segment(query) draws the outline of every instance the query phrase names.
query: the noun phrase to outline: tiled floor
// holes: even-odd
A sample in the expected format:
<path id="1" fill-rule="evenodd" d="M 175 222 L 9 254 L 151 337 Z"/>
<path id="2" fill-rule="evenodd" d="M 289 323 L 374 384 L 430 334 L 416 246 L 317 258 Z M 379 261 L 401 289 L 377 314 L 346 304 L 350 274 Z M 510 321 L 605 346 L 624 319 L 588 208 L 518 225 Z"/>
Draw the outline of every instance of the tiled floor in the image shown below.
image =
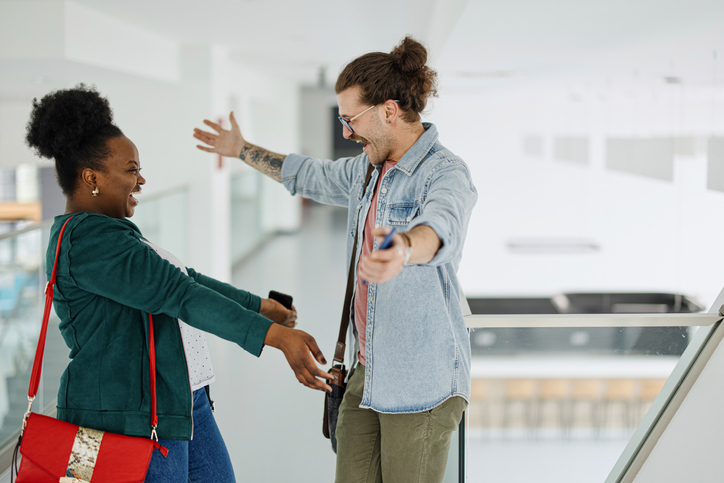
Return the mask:
<path id="1" fill-rule="evenodd" d="M 550 439 L 543 437 L 535 440 L 519 435 L 513 435 L 503 439 L 486 437 L 479 433 L 472 432 L 468 439 L 468 458 L 467 473 L 469 482 L 500 483 L 603 483 L 628 442 L 618 431 L 597 440 L 586 434 L 565 441 L 553 435 Z"/>

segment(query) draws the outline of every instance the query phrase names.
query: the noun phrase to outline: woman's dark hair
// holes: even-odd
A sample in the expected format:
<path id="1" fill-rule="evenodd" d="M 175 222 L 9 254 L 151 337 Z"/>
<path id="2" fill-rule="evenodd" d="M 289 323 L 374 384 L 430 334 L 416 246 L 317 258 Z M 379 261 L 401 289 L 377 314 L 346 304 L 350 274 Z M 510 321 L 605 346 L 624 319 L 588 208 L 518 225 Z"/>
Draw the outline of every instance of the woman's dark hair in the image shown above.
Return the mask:
<path id="1" fill-rule="evenodd" d="M 363 55 L 350 62 L 339 75 L 335 87 L 336 94 L 356 85 L 361 88 L 361 102 L 370 105 L 380 104 L 389 99 L 398 100 L 402 113 L 401 118 L 408 122 L 416 122 L 420 120 L 420 114 L 426 107 L 427 99 L 431 96 L 437 96 L 437 73 L 426 65 L 428 52 L 422 44 L 407 36 L 390 53 L 374 52 Z"/>
<path id="2" fill-rule="evenodd" d="M 113 114 L 107 99 L 101 96 L 94 87 L 78 84 L 75 88 L 52 91 L 39 101 L 33 99 L 33 107 L 27 127 L 26 143 L 40 156 L 55 159 L 56 173 L 59 185 L 66 196 L 72 195 L 78 183 L 82 170 L 88 168 L 101 171 L 104 169 L 104 160 L 112 154 L 107 140 L 124 135 L 113 122 Z"/>

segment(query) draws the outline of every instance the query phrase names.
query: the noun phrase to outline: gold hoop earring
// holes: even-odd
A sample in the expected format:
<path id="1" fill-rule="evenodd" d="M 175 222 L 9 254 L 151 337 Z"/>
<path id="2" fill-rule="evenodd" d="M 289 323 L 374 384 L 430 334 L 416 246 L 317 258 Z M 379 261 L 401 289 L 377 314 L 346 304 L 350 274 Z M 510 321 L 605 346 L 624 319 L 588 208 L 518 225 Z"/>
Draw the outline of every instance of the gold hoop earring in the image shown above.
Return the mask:
<path id="1" fill-rule="evenodd" d="M 94 197 L 98 196 L 99 192 L 99 188 L 96 186 L 94 190 L 92 192 L 92 196 L 94 196 Z"/>

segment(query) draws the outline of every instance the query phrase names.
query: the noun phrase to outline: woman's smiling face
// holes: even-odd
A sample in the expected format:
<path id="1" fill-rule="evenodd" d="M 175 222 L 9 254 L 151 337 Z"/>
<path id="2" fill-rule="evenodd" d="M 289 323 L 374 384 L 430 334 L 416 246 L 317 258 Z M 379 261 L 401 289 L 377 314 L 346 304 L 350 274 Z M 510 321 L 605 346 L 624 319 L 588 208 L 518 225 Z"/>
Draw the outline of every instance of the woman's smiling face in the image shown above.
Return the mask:
<path id="1" fill-rule="evenodd" d="M 113 154 L 105 160 L 103 171 L 95 171 L 95 177 L 98 194 L 93 200 L 98 213 L 121 219 L 133 216 L 138 200 L 132 195 L 141 192 L 141 187 L 146 181 L 140 173 L 141 168 L 138 151 L 134 143 L 124 136 L 108 139 L 108 147 Z"/>

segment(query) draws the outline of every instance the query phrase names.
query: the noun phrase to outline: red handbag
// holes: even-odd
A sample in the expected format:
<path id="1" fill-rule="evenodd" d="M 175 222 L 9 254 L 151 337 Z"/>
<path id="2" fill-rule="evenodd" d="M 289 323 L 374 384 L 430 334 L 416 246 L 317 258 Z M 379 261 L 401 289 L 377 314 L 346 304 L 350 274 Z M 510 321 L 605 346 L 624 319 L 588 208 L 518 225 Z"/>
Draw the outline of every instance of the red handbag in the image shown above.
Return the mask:
<path id="1" fill-rule="evenodd" d="M 16 474 L 16 483 L 79 483 L 94 482 L 143 483 L 154 449 L 159 449 L 165 458 L 169 451 L 158 443 L 157 434 L 155 348 L 152 317 L 149 313 L 149 353 L 152 415 L 150 438 L 126 436 L 82 427 L 39 414 L 31 413 L 32 403 L 38 391 L 49 318 L 53 297 L 53 289 L 56 279 L 56 270 L 61 241 L 67 224 L 72 217 L 65 222 L 59 233 L 54 264 L 50 280 L 45 288 L 46 297 L 42 327 L 38 341 L 28 393 L 29 403 L 13 458 L 11 477 Z M 22 457 L 18 470 L 17 464 L 18 449 Z"/>

